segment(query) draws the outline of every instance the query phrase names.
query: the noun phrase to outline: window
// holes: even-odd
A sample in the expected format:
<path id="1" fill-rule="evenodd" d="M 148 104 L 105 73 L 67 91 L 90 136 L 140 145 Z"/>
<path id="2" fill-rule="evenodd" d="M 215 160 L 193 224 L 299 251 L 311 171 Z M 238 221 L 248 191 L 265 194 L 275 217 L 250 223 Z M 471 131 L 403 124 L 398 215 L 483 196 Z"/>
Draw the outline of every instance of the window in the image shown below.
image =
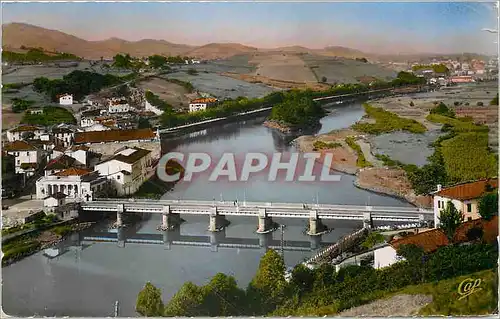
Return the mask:
<path id="1" fill-rule="evenodd" d="M 117 176 L 117 180 L 120 180 L 120 177 L 122 176 L 118 175 Z"/>
<path id="2" fill-rule="evenodd" d="M 26 155 L 29 156 L 30 154 L 28 151 Z"/>
<path id="3" fill-rule="evenodd" d="M 472 217 L 468 217 L 467 219 L 468 221 L 472 221 Z"/>
<path id="4" fill-rule="evenodd" d="M 472 212 L 472 205 L 473 204 L 469 203 L 467 205 L 467 212 L 470 212 L 468 213 Z"/>
<path id="5" fill-rule="evenodd" d="M 438 201 L 438 208 L 441 208 L 441 201 Z"/>

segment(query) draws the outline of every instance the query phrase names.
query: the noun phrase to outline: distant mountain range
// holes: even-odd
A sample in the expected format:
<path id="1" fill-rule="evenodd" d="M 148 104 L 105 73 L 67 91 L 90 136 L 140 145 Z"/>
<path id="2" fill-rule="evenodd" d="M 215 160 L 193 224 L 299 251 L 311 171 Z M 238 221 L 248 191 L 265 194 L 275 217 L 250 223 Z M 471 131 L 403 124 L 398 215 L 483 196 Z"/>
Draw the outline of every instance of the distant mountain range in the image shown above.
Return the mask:
<path id="1" fill-rule="evenodd" d="M 22 46 L 33 48 L 43 48 L 44 50 L 70 53 L 88 59 L 110 58 L 119 53 L 127 53 L 133 56 L 141 57 L 156 54 L 171 56 L 179 55 L 190 56 L 202 59 L 228 58 L 235 55 L 245 54 L 281 52 L 302 54 L 306 53 L 327 56 L 335 56 L 347 58 L 359 58 L 363 57 L 380 60 L 394 60 L 401 59 L 401 56 L 384 56 L 365 53 L 361 51 L 341 46 L 332 46 L 321 49 L 311 49 L 299 46 L 291 46 L 272 49 L 261 49 L 237 43 L 212 43 L 201 46 L 196 46 L 172 43 L 164 40 L 145 39 L 138 41 L 128 41 L 116 38 L 112 38 L 101 41 L 88 41 L 60 31 L 22 23 L 10 23 L 2 26 L 3 32 L 2 46 L 4 50 L 19 51 Z"/>

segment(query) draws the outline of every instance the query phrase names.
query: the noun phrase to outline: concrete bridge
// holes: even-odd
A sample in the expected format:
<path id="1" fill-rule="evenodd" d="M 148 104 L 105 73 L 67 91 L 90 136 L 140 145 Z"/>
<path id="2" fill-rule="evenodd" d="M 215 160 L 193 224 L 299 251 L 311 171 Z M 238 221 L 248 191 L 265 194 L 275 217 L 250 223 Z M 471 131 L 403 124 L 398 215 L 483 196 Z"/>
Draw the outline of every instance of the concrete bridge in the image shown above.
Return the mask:
<path id="1" fill-rule="evenodd" d="M 83 211 L 96 212 L 116 212 L 117 216 L 116 227 L 123 226 L 122 217 L 124 213 L 151 213 L 162 214 L 162 223 L 161 228 L 165 230 L 170 229 L 179 224 L 181 215 L 209 215 L 209 231 L 216 232 L 222 230 L 227 223 L 224 216 L 236 216 L 255 217 L 258 221 L 257 233 L 267 233 L 277 229 L 275 224 L 271 218 L 298 218 L 309 219 L 309 234 L 313 236 L 321 234 L 324 229 L 320 221 L 324 219 L 339 220 L 358 220 L 363 222 L 363 227 L 370 228 L 373 221 L 400 222 L 412 222 L 423 223 L 434 219 L 433 211 L 410 207 L 359 206 L 349 205 L 308 204 L 294 203 L 237 202 L 180 200 L 157 200 L 135 199 L 126 200 L 110 199 L 101 199 L 80 204 Z"/>
<path id="2" fill-rule="evenodd" d="M 220 248 L 259 249 L 267 250 L 268 249 L 281 250 L 281 240 L 277 239 L 273 239 L 272 234 L 259 234 L 257 238 L 249 238 L 227 237 L 225 231 L 215 232 L 210 233 L 209 236 L 197 235 L 182 235 L 178 226 L 177 228 L 156 234 L 127 234 L 126 228 L 118 228 L 115 233 L 107 232 L 92 232 L 80 236 L 79 243 L 84 245 L 99 242 L 117 242 L 119 247 L 123 247 L 127 244 L 162 245 L 169 250 L 173 246 L 205 247 L 209 247 L 212 251 L 216 251 Z M 322 243 L 320 237 L 311 237 L 310 241 L 283 241 L 283 250 L 288 251 L 312 251 L 321 247 L 321 245 L 331 245 L 334 243 Z"/>

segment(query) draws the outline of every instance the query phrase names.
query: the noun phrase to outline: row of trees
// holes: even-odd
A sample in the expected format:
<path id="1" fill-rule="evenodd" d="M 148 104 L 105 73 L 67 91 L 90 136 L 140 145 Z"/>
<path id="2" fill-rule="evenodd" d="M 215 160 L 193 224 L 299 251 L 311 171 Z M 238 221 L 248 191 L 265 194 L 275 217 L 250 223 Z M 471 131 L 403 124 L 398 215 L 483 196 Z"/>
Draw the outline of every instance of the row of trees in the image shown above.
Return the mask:
<path id="1" fill-rule="evenodd" d="M 35 48 L 31 48 L 25 53 L 19 53 L 10 51 L 2 50 L 2 60 L 7 62 L 22 63 L 33 63 L 54 61 L 69 60 L 77 61 L 81 61 L 82 59 L 73 54 L 65 53 L 54 53 L 48 54 L 42 49 Z"/>
<path id="2" fill-rule="evenodd" d="M 435 64 L 431 65 L 416 65 L 412 67 L 413 72 L 414 71 L 423 70 L 433 70 L 433 72 L 438 73 L 448 74 L 450 71 L 448 67 L 446 65 L 442 64 Z"/>
<path id="3" fill-rule="evenodd" d="M 400 72 L 397 78 L 389 82 L 377 81 L 371 85 L 357 84 L 344 84 L 333 86 L 331 89 L 322 91 L 304 90 L 291 90 L 287 92 L 273 92 L 262 98 L 249 99 L 241 97 L 234 100 L 226 100 L 217 107 L 210 108 L 206 110 L 188 114 L 166 113 L 162 115 L 162 125 L 165 127 L 170 127 L 187 124 L 220 117 L 229 116 L 234 114 L 257 109 L 268 106 L 273 106 L 277 109 L 272 116 L 272 118 L 295 125 L 301 125 L 322 116 L 319 105 L 311 101 L 316 98 L 338 95 L 361 93 L 372 90 L 387 89 L 398 87 L 405 85 L 420 85 L 425 84 L 425 80 L 407 72 Z"/>
<path id="4" fill-rule="evenodd" d="M 397 290 L 409 285 L 441 280 L 496 267 L 498 256 L 497 244 L 476 243 L 468 246 L 451 245 L 439 249 L 431 254 L 426 254 L 421 248 L 411 245 L 401 246 L 397 253 L 406 260 L 383 269 L 377 270 L 369 266 L 348 266 L 337 271 L 333 265 L 325 264 L 316 269 L 312 270 L 301 264 L 294 268 L 290 282 L 284 279 L 285 265 L 280 255 L 273 250 L 269 250 L 261 259 L 257 273 L 245 290 L 238 287 L 235 278 L 222 274 L 216 274 L 207 285 L 201 287 L 189 282 L 184 284 L 165 306 L 162 300 L 161 291 L 148 282 L 145 287 L 138 295 L 136 309 L 141 315 L 148 316 L 275 316 L 322 316 L 335 314 L 342 310 L 368 302 L 385 293 Z"/>
<path id="5" fill-rule="evenodd" d="M 285 95 L 283 102 L 276 104 L 273 108 L 269 119 L 291 127 L 311 127 L 319 124 L 319 119 L 325 115 L 324 109 L 308 95 L 295 91 Z"/>
<path id="6" fill-rule="evenodd" d="M 59 79 L 50 80 L 50 79 L 43 77 L 36 78 L 33 83 L 33 87 L 36 92 L 43 93 L 50 97 L 52 101 L 56 102 L 58 99 L 58 95 L 64 94 L 66 93 L 73 94 L 74 99 L 78 100 L 91 93 L 99 92 L 103 88 L 122 83 L 132 77 L 130 76 L 120 77 L 109 74 L 105 75 L 88 71 L 75 70 Z"/>
<path id="7" fill-rule="evenodd" d="M 179 55 L 175 56 L 151 55 L 148 59 L 150 67 L 157 69 L 168 69 L 168 64 L 184 64 L 186 60 L 190 60 L 190 57 L 185 56 L 183 57 Z M 130 54 L 118 54 L 113 57 L 113 67 L 119 68 L 130 69 L 139 69 L 147 66 L 146 65 L 143 60 L 136 58 L 130 56 Z"/>

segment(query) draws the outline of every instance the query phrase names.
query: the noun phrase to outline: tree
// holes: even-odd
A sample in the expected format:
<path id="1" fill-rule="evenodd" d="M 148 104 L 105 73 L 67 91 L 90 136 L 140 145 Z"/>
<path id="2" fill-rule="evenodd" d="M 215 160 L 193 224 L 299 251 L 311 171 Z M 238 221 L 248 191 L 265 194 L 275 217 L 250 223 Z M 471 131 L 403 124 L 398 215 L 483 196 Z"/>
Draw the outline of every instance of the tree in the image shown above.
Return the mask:
<path id="1" fill-rule="evenodd" d="M 448 201 L 445 208 L 440 211 L 440 215 L 439 219 L 440 223 L 440 227 L 444 232 L 450 241 L 452 240 L 459 225 L 464 222 L 464 217 L 462 213 L 456 209 L 455 205 L 450 201 Z"/>
<path id="2" fill-rule="evenodd" d="M 167 62 L 167 58 L 163 56 L 159 55 L 151 55 L 153 56 L 149 56 L 148 60 L 151 67 L 156 68 L 162 68 Z"/>
<path id="3" fill-rule="evenodd" d="M 146 128 L 150 128 L 152 127 L 148 119 L 143 117 L 140 117 L 138 120 L 138 128 L 141 129 Z"/>
<path id="4" fill-rule="evenodd" d="M 246 306 L 245 293 L 242 289 L 238 288 L 235 278 L 231 276 L 228 276 L 222 273 L 217 273 L 207 285 L 202 288 L 205 290 L 206 297 L 204 302 L 205 306 L 204 308 L 208 310 L 206 315 L 211 316 L 238 316 L 246 314 L 245 311 Z"/>
<path id="5" fill-rule="evenodd" d="M 327 81 L 327 79 L 324 75 L 321 79 L 322 84 L 323 83 L 326 83 Z"/>
<path id="6" fill-rule="evenodd" d="M 163 315 L 164 307 L 161 295 L 161 291 L 149 282 L 148 282 L 143 289 L 139 293 L 137 298 L 136 307 L 136 311 L 143 316 L 150 317 L 161 316 Z"/>
<path id="7" fill-rule="evenodd" d="M 497 95 L 490 101 L 490 105 L 499 105 L 498 100 L 499 102 L 499 95 L 497 92 Z"/>
<path id="8" fill-rule="evenodd" d="M 118 54 L 114 56 L 113 61 L 113 66 L 119 68 L 123 68 L 127 69 L 131 67 L 132 65 L 132 59 L 129 54 L 124 55 Z"/>
<path id="9" fill-rule="evenodd" d="M 422 247 L 412 244 L 409 244 L 405 245 L 401 245 L 397 250 L 397 255 L 402 257 L 410 263 L 413 264 L 419 264 L 425 254 L 425 253 Z"/>
<path id="10" fill-rule="evenodd" d="M 384 236 L 378 232 L 371 232 L 367 237 L 363 243 L 361 245 L 366 248 L 371 248 L 377 244 L 383 242 L 384 242 Z"/>
<path id="11" fill-rule="evenodd" d="M 494 216 L 498 215 L 498 192 L 491 192 L 493 193 L 488 193 L 482 196 L 480 200 L 479 199 L 478 207 L 479 213 L 482 218 L 486 220 L 489 220 Z"/>
<path id="12" fill-rule="evenodd" d="M 483 106 L 484 105 L 483 102 L 477 102 L 477 106 Z"/>
<path id="13" fill-rule="evenodd" d="M 300 294 L 306 293 L 306 292 L 311 290 L 314 284 L 315 279 L 313 271 L 301 263 L 293 269 L 290 284 L 294 290 Z"/>
<path id="14" fill-rule="evenodd" d="M 414 106 L 414 102 L 412 100 L 409 105 L 413 107 Z"/>
<path id="15" fill-rule="evenodd" d="M 165 307 L 164 316 L 181 317 L 192 317 L 201 316 L 205 315 L 207 311 L 203 307 L 204 302 L 207 294 L 207 290 L 194 284 L 191 282 L 186 282 L 180 289 L 172 298 Z"/>
<path id="16" fill-rule="evenodd" d="M 285 265 L 281 256 L 275 250 L 269 249 L 261 259 L 257 272 L 250 285 L 254 290 L 260 294 L 263 300 L 267 300 L 267 305 L 273 308 L 282 302 L 285 296 L 284 295 L 287 284 L 284 276 L 285 274 Z"/>
<path id="17" fill-rule="evenodd" d="M 478 240 L 482 238 L 484 232 L 482 228 L 478 227 L 474 227 L 468 230 L 466 235 L 469 241 L 473 241 Z"/>

